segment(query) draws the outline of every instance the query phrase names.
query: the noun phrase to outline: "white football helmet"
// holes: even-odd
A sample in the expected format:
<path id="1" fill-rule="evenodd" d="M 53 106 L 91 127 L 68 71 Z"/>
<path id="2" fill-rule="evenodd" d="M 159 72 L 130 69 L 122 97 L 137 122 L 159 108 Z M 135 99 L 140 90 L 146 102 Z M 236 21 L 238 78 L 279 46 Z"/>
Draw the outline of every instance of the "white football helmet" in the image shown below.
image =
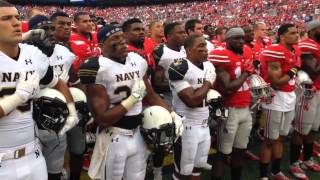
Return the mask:
<path id="1" fill-rule="evenodd" d="M 167 150 L 170 150 L 176 137 L 175 130 L 175 125 L 173 121 L 172 117 L 169 111 L 164 108 L 160 106 L 150 106 L 143 111 L 143 117 L 142 122 L 141 133 L 144 138 L 146 143 L 154 145 L 154 148 L 163 147 Z"/>
<path id="2" fill-rule="evenodd" d="M 267 84 L 261 76 L 254 74 L 250 76 L 249 80 L 250 82 L 249 86 L 251 95 L 254 101 L 258 101 L 259 99 L 259 102 L 271 103 L 273 95 L 272 94 L 272 90 L 269 84 Z"/>
<path id="3" fill-rule="evenodd" d="M 54 89 L 49 88 L 45 88 L 45 89 L 40 90 L 39 94 L 37 95 L 33 101 L 33 118 L 36 122 L 38 126 L 39 129 L 53 130 L 57 133 L 61 130 L 64 125 L 69 114 L 69 113 L 65 97 L 58 91 Z"/>
<path id="4" fill-rule="evenodd" d="M 79 120 L 79 121 L 78 125 L 84 127 L 87 123 L 92 117 L 88 107 L 87 102 L 86 96 L 83 91 L 77 88 L 71 87 L 69 89 L 72 95 L 75 105 L 78 114 Z"/>
<path id="5" fill-rule="evenodd" d="M 314 95 L 315 90 L 314 90 L 313 86 L 313 82 L 309 75 L 304 71 L 300 70 L 300 72 L 299 70 L 296 77 L 296 81 L 299 89 L 300 88 L 303 92 L 304 96 L 311 99 Z"/>
<path id="6" fill-rule="evenodd" d="M 209 113 L 210 111 L 209 119 L 209 123 L 208 121 L 209 126 L 213 126 L 215 124 L 213 121 L 221 122 L 222 121 L 226 121 L 228 117 L 228 109 L 225 108 L 223 104 L 223 98 L 220 94 L 220 93 L 215 90 L 210 89 L 207 94 L 206 101 L 209 107 Z"/>

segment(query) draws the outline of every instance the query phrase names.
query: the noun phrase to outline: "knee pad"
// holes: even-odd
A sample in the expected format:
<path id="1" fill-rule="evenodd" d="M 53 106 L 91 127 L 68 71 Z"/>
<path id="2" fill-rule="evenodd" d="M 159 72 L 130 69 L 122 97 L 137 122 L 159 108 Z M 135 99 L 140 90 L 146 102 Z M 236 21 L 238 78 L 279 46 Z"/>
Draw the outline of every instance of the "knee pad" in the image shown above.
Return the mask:
<path id="1" fill-rule="evenodd" d="M 121 179 L 124 173 L 125 165 L 125 161 L 126 161 L 125 157 L 116 157 L 112 159 L 114 160 L 113 161 L 111 165 L 112 169 L 111 167 L 110 171 L 111 169 L 112 179 L 119 179 L 120 176 L 120 180 Z"/>

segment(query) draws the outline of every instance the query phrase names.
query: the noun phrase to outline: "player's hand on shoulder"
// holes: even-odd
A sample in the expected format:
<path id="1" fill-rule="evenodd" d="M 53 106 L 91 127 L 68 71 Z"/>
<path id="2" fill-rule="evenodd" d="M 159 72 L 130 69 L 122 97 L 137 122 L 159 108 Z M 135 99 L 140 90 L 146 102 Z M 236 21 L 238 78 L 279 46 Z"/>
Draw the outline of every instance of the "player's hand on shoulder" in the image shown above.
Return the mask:
<path id="1" fill-rule="evenodd" d="M 23 39 L 25 43 L 31 44 L 37 47 L 45 54 L 49 57 L 51 56 L 54 50 L 55 44 L 53 40 L 53 39 L 50 38 L 45 30 L 41 29 L 35 29 L 29 31 L 23 35 Z"/>
<path id="2" fill-rule="evenodd" d="M 20 75 L 20 77 L 17 83 L 15 93 L 19 95 L 23 100 L 25 102 L 37 95 L 39 91 L 39 83 L 40 79 L 38 74 L 39 73 L 35 72 L 31 75 L 29 73 L 28 77 L 26 72 L 21 72 Z"/>

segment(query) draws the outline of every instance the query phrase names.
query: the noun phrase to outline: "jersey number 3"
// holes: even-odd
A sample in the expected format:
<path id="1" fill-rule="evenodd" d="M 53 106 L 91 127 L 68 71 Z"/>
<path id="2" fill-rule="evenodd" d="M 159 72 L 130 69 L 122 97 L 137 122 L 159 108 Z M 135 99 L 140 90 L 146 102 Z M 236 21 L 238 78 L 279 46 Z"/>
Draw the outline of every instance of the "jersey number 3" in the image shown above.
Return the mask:
<path id="1" fill-rule="evenodd" d="M 119 86 L 119 87 L 115 89 L 114 94 L 117 95 L 122 96 L 122 100 L 121 101 L 127 98 L 131 95 L 131 90 L 128 86 L 124 85 L 125 86 Z"/>

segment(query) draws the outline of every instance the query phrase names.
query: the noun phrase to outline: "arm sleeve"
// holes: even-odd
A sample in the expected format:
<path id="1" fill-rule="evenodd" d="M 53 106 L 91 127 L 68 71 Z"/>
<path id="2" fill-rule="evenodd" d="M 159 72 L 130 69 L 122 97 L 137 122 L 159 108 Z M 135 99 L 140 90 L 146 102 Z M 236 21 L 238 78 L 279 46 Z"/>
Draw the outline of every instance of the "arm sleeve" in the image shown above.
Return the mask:
<path id="1" fill-rule="evenodd" d="M 215 67 L 219 67 L 225 69 L 227 69 L 230 63 L 230 60 L 228 54 L 223 50 L 212 50 L 214 51 L 210 52 L 208 59 Z"/>
<path id="2" fill-rule="evenodd" d="M 89 84 L 103 84 L 102 81 L 101 76 L 99 79 L 99 70 L 101 69 L 99 63 L 98 58 L 90 58 L 82 64 L 81 65 L 79 71 L 79 75 L 81 83 L 86 85 Z"/>
<path id="3" fill-rule="evenodd" d="M 172 81 L 170 82 L 171 86 L 174 90 L 175 91 L 178 93 L 183 90 L 189 87 L 191 87 L 191 86 L 187 80 L 179 80 L 175 81 Z"/>

